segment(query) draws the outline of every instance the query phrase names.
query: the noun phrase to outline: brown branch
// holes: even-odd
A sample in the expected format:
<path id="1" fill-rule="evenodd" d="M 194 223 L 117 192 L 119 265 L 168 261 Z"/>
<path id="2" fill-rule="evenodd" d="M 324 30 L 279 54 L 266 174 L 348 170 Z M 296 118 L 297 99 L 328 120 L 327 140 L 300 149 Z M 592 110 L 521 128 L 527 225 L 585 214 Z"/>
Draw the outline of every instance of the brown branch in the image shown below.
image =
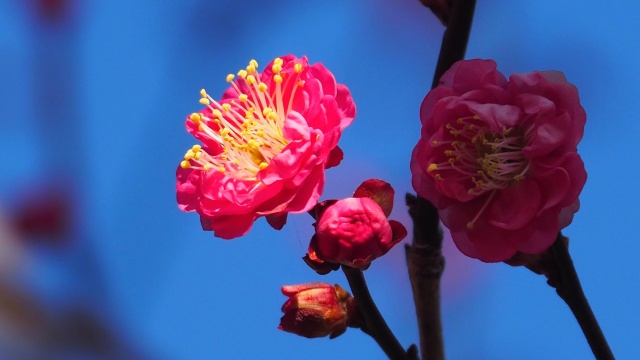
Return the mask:
<path id="1" fill-rule="evenodd" d="M 386 323 L 374 302 L 368 289 L 363 272 L 359 269 L 354 268 L 342 265 L 342 269 L 348 281 L 359 311 L 363 321 L 361 329 L 375 340 L 389 358 L 393 360 L 417 360 L 417 354 L 413 344 L 407 352 L 401 345 Z"/>
<path id="2" fill-rule="evenodd" d="M 432 83 L 432 89 L 437 86 L 442 75 L 457 61 L 464 59 L 474 14 L 476 0 L 454 0 L 452 6 L 450 19 L 447 28 L 444 33 L 438 60 Z"/>
<path id="3" fill-rule="evenodd" d="M 565 302 L 571 310 L 579 324 L 587 340 L 596 359 L 601 360 L 611 360 L 615 358 L 590 306 L 584 293 L 570 255 L 568 249 L 568 243 L 563 235 L 560 232 L 553 245 L 547 250 L 550 256 L 551 262 L 551 269 L 546 269 L 545 273 L 549 279 L 549 284 L 555 288 L 557 293 Z"/>
<path id="4" fill-rule="evenodd" d="M 412 244 L 406 246 L 406 259 L 415 302 L 420 338 L 420 351 L 424 360 L 441 360 L 445 359 L 440 309 L 440 278 L 443 271 L 445 262 L 441 252 L 442 246 L 442 236 L 437 209 L 425 199 L 408 194 L 406 200 L 414 227 L 413 239 Z M 447 28 L 444 33 L 438 60 L 432 83 L 432 88 L 437 86 L 442 75 L 456 62 L 464 58 L 471 28 L 475 6 L 475 0 L 453 0 L 448 15 Z"/>
<path id="5" fill-rule="evenodd" d="M 414 223 L 414 233 L 412 245 L 405 245 L 407 264 L 414 297 L 420 335 L 420 351 L 423 359 L 440 360 L 444 359 L 444 346 L 443 341 L 440 308 L 440 278 L 444 268 L 445 260 L 441 253 L 442 237 L 437 210 L 426 200 L 407 194 L 406 199 L 410 214 Z"/>

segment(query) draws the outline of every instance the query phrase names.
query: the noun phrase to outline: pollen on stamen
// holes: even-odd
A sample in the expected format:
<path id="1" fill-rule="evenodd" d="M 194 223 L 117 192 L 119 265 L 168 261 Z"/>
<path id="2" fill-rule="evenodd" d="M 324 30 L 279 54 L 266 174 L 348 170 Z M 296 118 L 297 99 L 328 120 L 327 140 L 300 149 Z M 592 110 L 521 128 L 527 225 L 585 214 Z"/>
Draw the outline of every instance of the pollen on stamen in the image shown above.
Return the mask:
<path id="1" fill-rule="evenodd" d="M 222 107 L 225 112 L 230 110 L 231 107 L 232 106 L 227 103 L 224 104 L 222 104 Z"/>
<path id="2" fill-rule="evenodd" d="M 180 164 L 181 168 L 186 169 L 190 168 L 191 166 L 190 162 L 186 160 L 183 160 Z"/>
<path id="3" fill-rule="evenodd" d="M 261 92 L 265 92 L 267 90 L 267 86 L 266 84 L 261 82 L 258 86 L 258 90 Z"/>
<path id="4" fill-rule="evenodd" d="M 253 66 L 254 68 L 258 68 L 258 63 L 255 59 L 251 59 L 253 60 L 250 60 L 249 65 Z"/>
<path id="5" fill-rule="evenodd" d="M 209 105 L 210 103 L 210 101 L 206 98 L 202 98 L 198 101 L 202 104 L 205 105 Z"/>
<path id="6" fill-rule="evenodd" d="M 268 167 L 268 163 L 264 162 L 261 162 L 259 166 L 259 169 L 262 170 L 263 170 Z"/>
<path id="7" fill-rule="evenodd" d="M 227 83 L 228 82 L 232 82 L 234 80 L 235 76 L 234 74 L 228 74 L 226 78 Z"/>
<path id="8" fill-rule="evenodd" d="M 200 114 L 196 113 L 192 113 L 189 117 L 192 122 L 197 123 L 201 121 L 201 117 Z"/>
<path id="9" fill-rule="evenodd" d="M 247 83 L 251 85 L 256 83 L 256 80 L 254 76 L 252 75 L 248 75 L 246 78 Z"/>
<path id="10" fill-rule="evenodd" d="M 197 144 L 196 144 L 194 145 L 193 145 L 191 150 L 195 153 L 199 152 L 201 149 L 202 148 L 201 145 Z"/>
<path id="11" fill-rule="evenodd" d="M 201 97 L 203 98 L 207 98 L 207 93 L 205 89 L 201 89 L 200 92 Z"/>
<path id="12" fill-rule="evenodd" d="M 296 73 L 300 73 L 301 72 L 303 68 L 302 64 L 298 63 L 297 62 L 294 66 L 294 70 Z"/>
<path id="13" fill-rule="evenodd" d="M 239 100 L 242 102 L 244 102 L 248 101 L 248 96 L 245 94 L 240 94 L 239 96 Z"/>
<path id="14" fill-rule="evenodd" d="M 218 166 L 218 171 L 222 173 L 226 172 L 226 171 L 225 167 L 221 166 L 219 168 Z"/>
<path id="15" fill-rule="evenodd" d="M 282 83 L 283 80 L 281 75 L 276 74 L 273 78 L 274 82 L 278 83 Z"/>
<path id="16" fill-rule="evenodd" d="M 427 171 L 430 172 L 437 170 L 438 170 L 438 168 L 437 164 L 433 163 L 429 165 Z"/>
<path id="17" fill-rule="evenodd" d="M 247 71 L 245 70 L 241 70 L 236 74 L 240 77 L 243 78 L 243 79 L 247 77 Z"/>
<path id="18" fill-rule="evenodd" d="M 208 163 L 204 165 L 203 168 L 206 171 L 210 170 L 212 167 L 213 166 L 209 163 Z"/>
<path id="19" fill-rule="evenodd" d="M 468 229 L 473 229 L 474 225 L 474 223 L 472 222 L 468 222 L 466 225 Z"/>

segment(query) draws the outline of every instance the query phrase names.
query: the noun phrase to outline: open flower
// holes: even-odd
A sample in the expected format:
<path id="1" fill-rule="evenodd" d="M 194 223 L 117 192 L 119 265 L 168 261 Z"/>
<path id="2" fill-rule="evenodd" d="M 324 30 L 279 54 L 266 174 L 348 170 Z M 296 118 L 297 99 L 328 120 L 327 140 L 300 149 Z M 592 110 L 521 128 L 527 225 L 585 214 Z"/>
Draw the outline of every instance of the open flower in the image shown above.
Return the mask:
<path id="1" fill-rule="evenodd" d="M 281 290 L 289 298 L 282 307 L 283 316 L 278 328 L 285 331 L 309 338 L 323 337 L 328 336 L 333 339 L 345 332 L 348 327 L 359 327 L 359 314 L 353 297 L 345 290 L 337 284 L 333 286 L 326 283 L 317 282 L 307 284 L 283 286 Z"/>
<path id="2" fill-rule="evenodd" d="M 309 246 L 309 250 L 305 260 L 317 273 L 324 274 L 336 269 L 338 264 L 364 269 L 368 268 L 373 260 L 387 253 L 390 249 L 407 235 L 405 227 L 399 222 L 386 219 L 392 211 L 394 191 L 390 185 L 382 180 L 371 179 L 364 182 L 356 191 L 353 198 L 348 198 L 340 200 L 329 200 L 316 205 L 315 212 L 317 221 L 315 225 L 316 231 Z"/>
<path id="3" fill-rule="evenodd" d="M 309 65 L 306 56 L 299 59 L 290 54 L 272 61 L 261 74 L 257 71 L 258 63 L 254 60 L 236 75 L 229 74 L 226 79 L 231 85 L 220 101 L 216 101 L 203 90 L 201 102 L 206 108 L 187 117 L 186 129 L 203 143 L 189 149 L 177 170 L 177 198 L 181 211 L 198 211 L 204 230 L 214 230 L 216 236 L 229 239 L 246 234 L 258 217 L 265 216 L 273 227 L 279 229 L 285 224 L 287 212 L 306 212 L 316 204 L 323 190 L 325 180 L 324 170 L 339 163 L 342 158 L 342 152 L 337 145 L 342 132 L 352 121 L 355 115 L 355 106 L 345 85 L 337 84 L 332 74 L 320 63 Z"/>
<path id="4" fill-rule="evenodd" d="M 578 197 L 586 181 L 584 165 L 576 149 L 584 130 L 586 115 L 580 104 L 577 89 L 567 81 L 562 73 L 554 71 L 535 72 L 511 75 L 508 81 L 496 68 L 496 62 L 489 60 L 469 60 L 457 62 L 441 79 L 440 85 L 428 93 L 422 104 L 420 112 L 422 124 L 421 138 L 413 151 L 411 166 L 413 187 L 420 196 L 432 202 L 438 209 L 444 225 L 448 227 L 457 246 L 466 255 L 488 262 L 507 260 L 518 251 L 529 254 L 540 254 L 552 244 L 559 230 L 568 225 L 579 207 Z"/>

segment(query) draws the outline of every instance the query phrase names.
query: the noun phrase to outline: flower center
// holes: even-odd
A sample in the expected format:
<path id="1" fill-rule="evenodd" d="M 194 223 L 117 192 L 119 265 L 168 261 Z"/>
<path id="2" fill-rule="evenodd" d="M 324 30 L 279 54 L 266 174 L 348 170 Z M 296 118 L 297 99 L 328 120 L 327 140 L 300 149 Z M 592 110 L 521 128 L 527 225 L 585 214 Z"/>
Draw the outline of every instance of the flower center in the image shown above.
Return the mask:
<path id="1" fill-rule="evenodd" d="M 288 113 L 291 109 L 297 88 L 304 85 L 299 76 L 304 66 L 299 63 L 294 64 L 292 76 L 282 71 L 283 61 L 277 57 L 272 64 L 272 78 L 268 79 L 255 70 L 259 64 L 252 59 L 246 69 L 240 70 L 237 75 L 229 74 L 226 79 L 238 94 L 236 98 L 225 99 L 223 103 L 219 103 L 202 90 L 200 103 L 208 107 L 210 114 L 192 113 L 189 119 L 198 125 L 198 130 L 214 140 L 222 150 L 217 154 L 209 154 L 199 145 L 194 145 L 186 154 L 180 166 L 184 168 L 194 168 L 206 171 L 214 169 L 236 179 L 255 180 L 258 172 L 268 167 L 271 160 L 280 153 L 289 142 L 283 135 L 284 123 Z M 265 82 L 270 82 L 271 79 L 276 86 L 269 87 Z"/>
<path id="2" fill-rule="evenodd" d="M 504 127 L 500 133 L 489 129 L 480 119 L 478 115 L 460 118 L 445 125 L 450 137 L 445 135 L 443 140 L 432 141 L 434 146 L 449 146 L 443 153 L 447 160 L 439 163 L 434 162 L 429 164 L 428 171 L 434 174 L 435 181 L 452 181 L 468 183 L 467 194 L 473 196 L 478 196 L 487 192 L 491 193 L 474 219 L 467 226 L 472 229 L 473 224 L 487 207 L 493 198 L 497 190 L 504 189 L 524 179 L 530 167 L 530 161 L 522 155 L 522 150 L 529 142 L 531 131 L 524 132 L 512 127 Z"/>

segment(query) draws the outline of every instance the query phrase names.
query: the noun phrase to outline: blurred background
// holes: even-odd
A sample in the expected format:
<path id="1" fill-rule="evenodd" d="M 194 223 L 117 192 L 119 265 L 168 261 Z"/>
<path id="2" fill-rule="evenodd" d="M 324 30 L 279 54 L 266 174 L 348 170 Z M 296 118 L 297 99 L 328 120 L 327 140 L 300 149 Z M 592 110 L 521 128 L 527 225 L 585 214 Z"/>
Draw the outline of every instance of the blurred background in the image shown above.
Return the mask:
<path id="1" fill-rule="evenodd" d="M 324 199 L 348 196 L 365 179 L 375 177 L 390 181 L 398 194 L 392 218 L 411 226 L 402 197 L 410 188 L 409 158 L 419 133 L 418 107 L 430 85 L 444 27 L 416 0 L 289 1 L 189 0 L 150 1 L 6 0 L 0 1 L 0 266 L 0 359 L 328 359 L 384 359 L 384 354 L 369 337 L 354 329 L 336 339 L 305 339 L 277 330 L 284 298 L 279 286 L 317 281 L 348 285 L 339 272 L 320 278 L 301 261 L 313 231 L 307 215 L 292 216 L 283 231 L 275 232 L 261 218 L 246 237 L 224 242 L 201 230 L 197 215 L 179 212 L 175 199 L 175 168 L 194 140 L 184 129 L 185 116 L 201 108 L 198 91 L 204 87 L 214 96 L 226 90 L 225 76 L 255 59 L 263 66 L 275 57 L 291 53 L 324 63 L 352 92 L 358 111 L 355 123 L 344 132 L 340 143 L 346 158 L 340 166 L 329 171 Z M 494 58 L 503 74 L 555 69 L 563 71 L 578 88 L 589 119 L 580 150 L 590 175 L 581 197 L 582 208 L 564 234 L 571 238 L 570 249 L 586 293 L 617 358 L 630 360 L 640 352 L 637 334 L 640 318 L 638 193 L 629 192 L 640 173 L 635 163 L 640 122 L 634 108 L 640 89 L 638 5 L 627 2 L 542 1 L 528 2 L 479 0 L 467 55 L 471 58 Z M 502 264 L 486 264 L 462 257 L 446 238 L 447 266 L 443 282 L 443 316 L 448 359 L 589 359 L 592 355 L 571 312 L 539 275 Z M 367 270 L 370 289 L 389 325 L 406 347 L 419 339 L 402 247 L 398 246 Z"/>

